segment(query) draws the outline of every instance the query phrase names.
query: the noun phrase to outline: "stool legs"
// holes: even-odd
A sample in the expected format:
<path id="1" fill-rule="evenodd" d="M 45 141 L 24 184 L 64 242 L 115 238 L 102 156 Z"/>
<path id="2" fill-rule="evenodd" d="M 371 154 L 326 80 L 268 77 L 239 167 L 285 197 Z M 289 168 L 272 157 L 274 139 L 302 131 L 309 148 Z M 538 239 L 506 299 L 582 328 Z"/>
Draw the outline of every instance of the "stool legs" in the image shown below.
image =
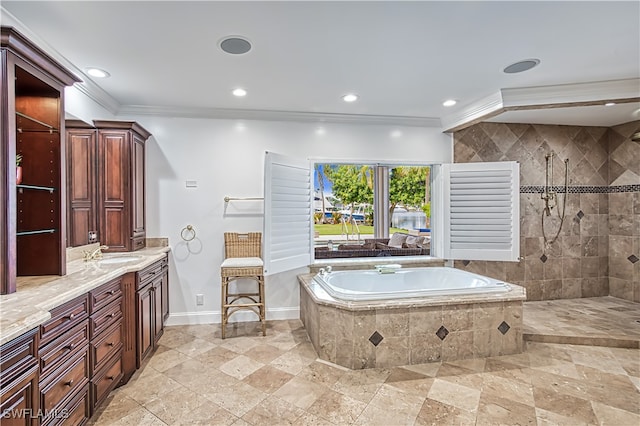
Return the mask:
<path id="1" fill-rule="evenodd" d="M 266 316 L 265 303 L 264 276 L 260 275 L 248 277 L 246 276 L 223 276 L 221 280 L 221 335 L 222 339 L 226 339 L 226 327 L 230 316 L 234 313 L 240 310 L 249 310 L 257 314 L 261 323 L 263 337 L 266 336 Z M 232 280 L 241 278 L 252 278 L 257 281 L 258 289 L 257 293 L 229 293 L 229 285 Z M 241 299 L 249 299 L 251 303 L 235 303 Z"/>

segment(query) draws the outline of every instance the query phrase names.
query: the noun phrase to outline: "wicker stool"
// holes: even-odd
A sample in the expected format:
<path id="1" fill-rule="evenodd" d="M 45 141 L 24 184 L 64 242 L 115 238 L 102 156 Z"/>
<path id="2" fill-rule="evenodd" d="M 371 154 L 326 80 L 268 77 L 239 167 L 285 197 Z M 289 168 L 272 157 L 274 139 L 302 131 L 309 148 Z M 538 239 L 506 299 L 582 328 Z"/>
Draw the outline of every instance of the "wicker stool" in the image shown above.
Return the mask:
<path id="1" fill-rule="evenodd" d="M 222 334 L 222 339 L 226 338 L 226 327 L 229 318 L 232 314 L 241 310 L 249 310 L 257 314 L 262 324 L 262 333 L 266 336 L 264 283 L 263 262 L 261 258 L 261 232 L 244 234 L 234 233 L 224 233 L 225 249 L 225 259 L 221 266 L 221 272 Z M 258 287 L 256 293 L 229 293 L 229 285 L 232 280 L 246 278 L 256 279 Z"/>

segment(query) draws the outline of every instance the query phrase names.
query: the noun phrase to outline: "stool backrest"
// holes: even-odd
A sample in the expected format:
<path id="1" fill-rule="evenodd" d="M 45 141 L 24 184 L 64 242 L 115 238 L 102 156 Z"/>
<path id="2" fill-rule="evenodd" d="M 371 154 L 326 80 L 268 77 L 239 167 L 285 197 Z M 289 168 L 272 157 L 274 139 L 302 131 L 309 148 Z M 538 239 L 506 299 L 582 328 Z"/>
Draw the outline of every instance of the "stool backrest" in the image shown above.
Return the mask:
<path id="1" fill-rule="evenodd" d="M 262 234 L 260 232 L 244 233 L 228 233 L 224 232 L 225 252 L 225 258 L 254 257 L 261 258 L 261 238 Z"/>

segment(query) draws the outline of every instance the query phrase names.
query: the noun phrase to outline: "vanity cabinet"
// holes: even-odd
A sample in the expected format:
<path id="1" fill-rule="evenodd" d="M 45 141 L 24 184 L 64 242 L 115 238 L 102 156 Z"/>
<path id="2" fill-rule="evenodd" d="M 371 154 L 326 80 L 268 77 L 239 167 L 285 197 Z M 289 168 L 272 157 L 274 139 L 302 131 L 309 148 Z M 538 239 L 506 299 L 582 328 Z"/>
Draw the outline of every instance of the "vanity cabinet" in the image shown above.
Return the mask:
<path id="1" fill-rule="evenodd" d="M 168 293 L 168 259 L 166 257 L 161 260 L 138 272 L 136 277 L 137 333 L 137 343 L 136 364 L 138 369 L 147 356 L 156 349 L 159 338 L 162 336 L 164 328 L 165 311 L 168 311 L 168 296 L 164 294 Z"/>
<path id="2" fill-rule="evenodd" d="M 16 289 L 16 276 L 45 275 L 64 275 L 66 266 L 65 171 L 65 149 L 61 139 L 64 132 L 64 88 L 80 80 L 11 27 L 2 27 L 0 33 L 0 120 L 3 124 L 0 134 L 0 161 L 2 165 L 0 176 L 0 294 L 14 293 Z M 21 169 L 22 181 L 17 183 L 17 154 L 22 156 Z"/>
<path id="3" fill-rule="evenodd" d="M 39 379 L 39 372 L 37 355 L 38 339 L 38 329 L 36 328 L 9 342 L 0 347 L 0 408 L 3 426 L 34 425 L 40 424 L 36 415 L 40 405 L 38 385 Z"/>
<path id="4" fill-rule="evenodd" d="M 95 411 L 108 395 L 120 382 L 123 376 L 122 359 L 123 311 L 122 307 L 123 301 L 121 286 L 123 278 L 118 278 L 103 285 L 89 292 L 90 313 L 90 388 L 91 414 Z"/>
<path id="5" fill-rule="evenodd" d="M 67 143 L 68 204 L 69 245 L 75 246 L 97 241 L 109 247 L 106 251 L 117 252 L 138 250 L 145 247 L 145 169 L 145 143 L 151 134 L 137 123 L 128 121 L 94 121 L 93 126 L 76 120 L 67 120 Z"/>
<path id="6" fill-rule="evenodd" d="M 41 424 L 45 426 L 60 424 L 68 421 L 68 414 L 73 413 L 74 418 L 79 420 L 76 424 L 83 424 L 89 419 L 91 412 L 89 393 L 90 367 L 89 344 L 91 329 L 89 321 L 90 305 L 87 293 L 51 310 L 51 319 L 41 325 L 39 331 L 39 348 L 38 352 L 40 371 L 39 385 Z"/>

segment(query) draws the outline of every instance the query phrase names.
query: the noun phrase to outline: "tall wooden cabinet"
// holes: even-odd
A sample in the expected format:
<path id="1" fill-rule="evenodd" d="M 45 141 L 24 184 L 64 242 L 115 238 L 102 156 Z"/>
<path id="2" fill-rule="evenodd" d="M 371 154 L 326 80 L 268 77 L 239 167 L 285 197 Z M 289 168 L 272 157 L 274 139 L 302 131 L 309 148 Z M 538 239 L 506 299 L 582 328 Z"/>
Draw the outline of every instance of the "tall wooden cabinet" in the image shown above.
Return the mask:
<path id="1" fill-rule="evenodd" d="M 145 202 L 144 161 L 145 143 L 151 134 L 134 121 L 94 121 L 94 127 L 76 121 L 67 121 L 68 175 L 68 209 L 69 246 L 83 245 L 96 240 L 109 247 L 108 252 L 132 251 L 145 247 Z"/>
<path id="2" fill-rule="evenodd" d="M 80 80 L 11 27 L 2 27 L 0 33 L 0 163 L 2 167 L 0 171 L 0 295 L 15 292 L 17 275 L 64 275 L 66 266 L 65 173 L 65 148 L 61 138 L 64 133 L 64 87 Z M 23 179 L 21 185 L 16 183 L 16 158 L 18 154 L 22 155 Z"/>

